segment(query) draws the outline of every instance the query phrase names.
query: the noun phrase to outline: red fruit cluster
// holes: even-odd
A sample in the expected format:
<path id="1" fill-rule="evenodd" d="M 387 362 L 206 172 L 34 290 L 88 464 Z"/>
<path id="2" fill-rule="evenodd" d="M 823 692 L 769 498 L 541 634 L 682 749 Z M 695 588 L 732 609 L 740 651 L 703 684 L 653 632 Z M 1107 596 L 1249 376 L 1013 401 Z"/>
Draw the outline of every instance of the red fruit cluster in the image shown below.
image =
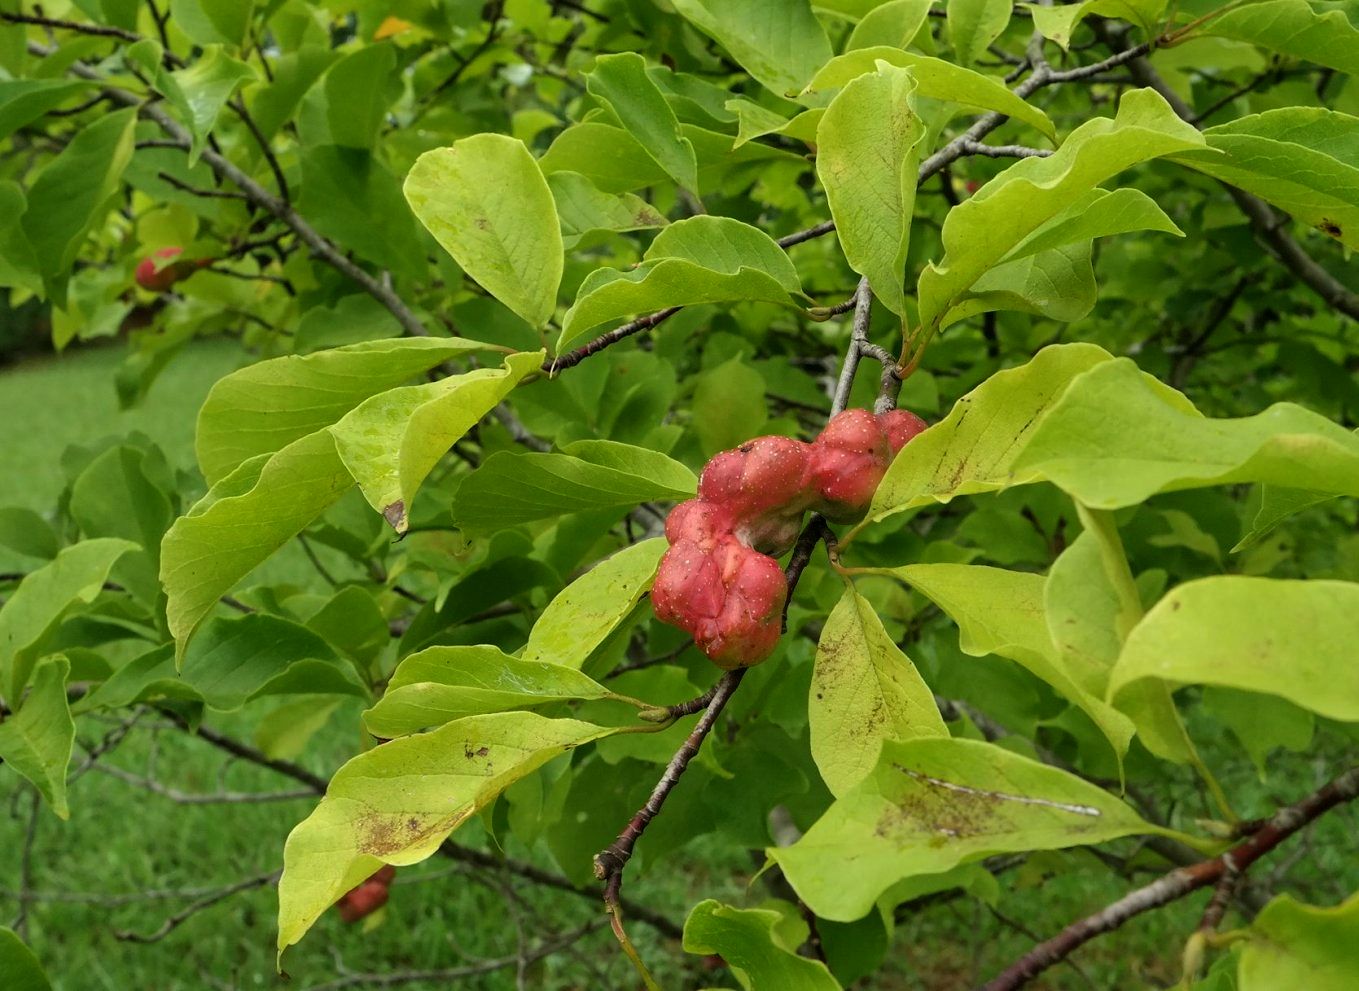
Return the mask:
<path id="1" fill-rule="evenodd" d="M 139 286 L 150 291 L 161 292 L 168 291 L 176 282 L 181 281 L 200 269 L 210 264 L 213 259 L 188 260 L 173 262 L 183 251 L 181 247 L 166 247 L 157 250 L 150 256 L 143 259 L 138 265 L 135 271 L 135 280 Z"/>
<path id="2" fill-rule="evenodd" d="M 814 510 L 834 522 L 849 522 L 862 517 L 894 454 L 927 425 L 918 416 L 900 409 L 876 415 L 856 408 L 835 415 L 811 444 L 779 436 L 760 437 L 713 457 L 701 473 L 698 498 L 676 506 L 665 523 L 670 547 L 661 562 L 651 596 L 656 617 L 691 634 L 699 648 L 720 667 L 729 669 L 756 665 L 773 651 L 781 634 L 782 614 L 788 591 L 785 575 L 771 555 L 783 554 L 795 544 L 805 511 Z"/>
<path id="3" fill-rule="evenodd" d="M 384 865 L 377 872 L 342 896 L 337 903 L 337 910 L 345 923 L 354 923 L 375 912 L 387 903 L 389 896 L 389 889 L 396 872 L 395 868 L 389 865 Z"/>

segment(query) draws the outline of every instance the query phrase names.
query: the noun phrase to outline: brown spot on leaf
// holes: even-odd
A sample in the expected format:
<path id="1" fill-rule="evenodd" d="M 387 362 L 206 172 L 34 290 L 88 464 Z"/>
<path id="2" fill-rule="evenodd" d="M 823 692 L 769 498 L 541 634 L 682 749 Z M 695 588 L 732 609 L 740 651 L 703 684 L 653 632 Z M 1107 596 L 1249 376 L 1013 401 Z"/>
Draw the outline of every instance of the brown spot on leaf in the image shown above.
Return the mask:
<path id="1" fill-rule="evenodd" d="M 474 219 L 474 223 L 477 228 L 481 230 L 485 230 L 489 229 L 490 225 L 488 218 L 478 218 Z"/>
<path id="2" fill-rule="evenodd" d="M 399 533 L 404 533 L 407 527 L 406 508 L 403 500 L 398 500 L 383 508 L 383 516 L 392 527 Z"/>
<path id="3" fill-rule="evenodd" d="M 1338 239 L 1342 236 L 1342 228 L 1334 221 L 1327 218 L 1322 218 L 1317 225 L 1320 230 L 1331 237 Z"/>

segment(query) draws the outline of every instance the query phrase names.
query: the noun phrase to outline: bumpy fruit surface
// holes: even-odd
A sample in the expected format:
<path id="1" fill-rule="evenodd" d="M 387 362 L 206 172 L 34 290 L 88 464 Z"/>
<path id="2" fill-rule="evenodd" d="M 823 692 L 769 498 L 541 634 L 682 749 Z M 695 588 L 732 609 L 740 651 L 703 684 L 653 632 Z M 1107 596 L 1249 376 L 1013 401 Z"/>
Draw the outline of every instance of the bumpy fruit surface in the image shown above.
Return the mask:
<path id="1" fill-rule="evenodd" d="M 859 518 L 866 509 L 891 460 L 892 452 L 887 433 L 879 419 L 866 410 L 849 409 L 833 417 L 812 446 L 811 481 L 815 491 L 815 508 L 833 522 L 851 522 Z"/>
<path id="2" fill-rule="evenodd" d="M 776 436 L 761 437 L 712 457 L 701 475 L 697 498 L 677 505 L 666 520 L 666 536 L 671 546 L 661 561 L 650 597 L 658 619 L 687 631 L 701 650 L 721 668 L 751 667 L 768 657 L 778 644 L 788 592 L 787 578 L 771 555 L 786 552 L 796 541 L 805 511 L 812 507 L 837 523 L 858 519 L 865 511 L 895 452 L 926 427 L 924 421 L 907 411 L 893 411 L 876 416 L 864 410 L 846 410 L 833 418 L 813 444 Z"/>
<path id="3" fill-rule="evenodd" d="M 887 435 L 890 446 L 894 454 L 898 452 L 912 439 L 927 428 L 928 423 L 915 414 L 905 410 L 896 409 L 878 415 L 878 419 Z"/>

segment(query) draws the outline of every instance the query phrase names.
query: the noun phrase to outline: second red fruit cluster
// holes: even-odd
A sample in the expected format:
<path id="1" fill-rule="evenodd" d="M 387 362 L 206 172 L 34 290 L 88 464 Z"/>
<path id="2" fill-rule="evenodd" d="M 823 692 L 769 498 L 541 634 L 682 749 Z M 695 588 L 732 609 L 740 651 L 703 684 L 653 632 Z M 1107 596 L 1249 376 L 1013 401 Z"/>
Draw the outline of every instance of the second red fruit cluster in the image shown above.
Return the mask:
<path id="1" fill-rule="evenodd" d="M 833 522 L 852 522 L 864 514 L 895 453 L 928 425 L 916 415 L 900 409 L 876 415 L 859 408 L 838 413 L 811 444 L 780 436 L 762 436 L 711 458 L 701 474 L 697 498 L 677 505 L 666 520 L 666 536 L 671 546 L 661 561 L 651 596 L 656 617 L 689 633 L 699 648 L 719 666 L 728 669 L 755 665 L 772 654 L 781 633 L 782 613 L 788 590 L 785 574 L 773 557 L 791 549 L 800 531 L 804 513 L 812 509 Z"/>

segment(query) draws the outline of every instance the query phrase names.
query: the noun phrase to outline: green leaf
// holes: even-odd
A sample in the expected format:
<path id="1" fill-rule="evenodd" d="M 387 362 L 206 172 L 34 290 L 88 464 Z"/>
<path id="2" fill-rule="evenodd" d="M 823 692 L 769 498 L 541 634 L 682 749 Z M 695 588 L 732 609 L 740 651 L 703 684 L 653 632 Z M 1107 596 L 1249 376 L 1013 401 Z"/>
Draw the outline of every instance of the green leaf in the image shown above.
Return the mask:
<path id="1" fill-rule="evenodd" d="M 35 785 L 60 819 L 70 818 L 66 790 L 66 775 L 74 744 L 75 728 L 68 704 L 66 683 L 71 664 L 64 656 L 56 656 L 42 662 L 35 672 L 31 689 L 18 711 L 0 723 L 0 760 Z M 18 694 L 9 697 L 17 706 Z"/>
<path id="2" fill-rule="evenodd" d="M 1259 489 L 1259 502 L 1254 515 L 1239 541 L 1231 549 L 1232 553 L 1240 552 L 1255 544 L 1268 534 L 1284 520 L 1308 508 L 1336 498 L 1333 493 L 1321 493 L 1275 485 L 1261 485 Z"/>
<path id="3" fill-rule="evenodd" d="M 112 204 L 123 172 L 133 154 L 137 109 L 130 108 L 109 114 L 77 131 L 65 148 L 42 169 L 32 181 L 27 194 L 28 207 L 22 225 L 44 279 L 47 293 L 60 305 L 65 303 L 65 286 L 85 238 Z"/>
<path id="4" fill-rule="evenodd" d="M 385 863 L 401 866 L 416 863 L 432 855 L 445 838 L 510 785 L 565 752 L 615 732 L 611 729 L 569 719 L 551 720 L 526 711 L 467 717 L 453 721 L 432 732 L 393 740 L 350 760 L 334 775 L 317 809 L 291 832 L 284 849 L 284 872 L 279 884 L 279 952 L 296 943 L 331 904 Z"/>
<path id="5" fill-rule="evenodd" d="M 808 84 L 808 92 L 838 88 L 865 74 L 874 72 L 878 61 L 910 70 L 917 83 L 916 96 L 955 103 L 976 110 L 996 111 L 1028 124 L 1055 142 L 1056 134 L 1054 124 L 1045 113 L 1013 93 L 1001 81 L 945 60 L 890 47 L 876 46 L 846 52 L 829 61 Z"/>
<path id="6" fill-rule="evenodd" d="M 408 508 L 422 482 L 450 447 L 506 396 L 525 376 L 539 369 L 544 352 L 522 352 L 508 355 L 501 368 L 486 368 L 449 376 L 434 383 L 389 389 L 363 402 L 328 429 L 339 455 L 372 507 L 380 512 L 399 534 L 407 531 Z"/>
<path id="7" fill-rule="evenodd" d="M 517 314 L 535 326 L 542 326 L 552 317 L 563 269 L 563 246 L 552 195 L 538 165 L 521 141 L 497 134 L 478 134 L 455 142 L 451 147 L 434 149 L 419 156 L 405 182 L 405 194 L 419 220 L 472 278 Z"/>
<path id="8" fill-rule="evenodd" d="M 223 594 L 315 519 L 354 483 L 335 449 L 335 442 L 327 431 L 319 430 L 291 443 L 272 454 L 262 454 L 248 460 L 214 484 L 210 491 L 170 528 L 161 544 L 161 580 L 168 597 L 167 622 L 180 656 L 194 630 Z"/>
<path id="9" fill-rule="evenodd" d="M 1075 199 L 1131 166 L 1161 156 L 1204 146 L 1202 135 L 1178 117 L 1160 95 L 1145 89 L 1125 93 L 1115 119 L 1097 118 L 1078 127 L 1049 158 L 1026 158 L 1009 167 L 965 202 L 949 211 L 943 227 L 944 259 L 930 265 L 921 273 L 918 289 L 921 325 L 934 329 L 951 306 L 977 279 L 1047 221 L 1065 211 Z"/>
<path id="10" fill-rule="evenodd" d="M 731 218 L 702 215 L 673 223 L 660 232 L 645 253 L 643 263 L 629 271 L 606 268 L 596 269 L 583 281 L 574 304 L 566 313 L 557 347 L 559 352 L 590 330 L 608 321 L 667 307 L 731 301 L 764 301 L 787 306 L 797 306 L 802 291 L 798 274 L 782 248 L 763 231 Z"/>
<path id="11" fill-rule="evenodd" d="M 1359 118 L 1322 108 L 1288 107 L 1246 117 L 1205 131 L 1207 144 L 1218 153 L 1201 152 L 1178 156 L 1174 160 L 1263 198 L 1352 249 L 1359 246 L 1359 134 Z"/>
<path id="12" fill-rule="evenodd" d="M 195 43 L 201 45 L 221 43 L 239 46 L 243 44 L 253 15 L 254 0 L 171 0 L 170 13 L 175 27 L 182 31 Z"/>
<path id="13" fill-rule="evenodd" d="M 841 987 L 822 962 L 798 956 L 798 947 L 781 938 L 780 929 L 785 917 L 780 912 L 770 909 L 739 909 L 708 899 L 694 906 L 685 922 L 683 937 L 683 949 L 691 954 L 718 955 L 732 969 L 743 988 L 788 991 L 838 991 Z"/>
<path id="14" fill-rule="evenodd" d="M 680 134 L 678 118 L 658 86 L 647 74 L 645 60 L 635 51 L 597 57 L 594 69 L 586 75 L 587 88 L 590 94 L 610 108 L 624 127 L 671 178 L 683 188 L 696 192 L 698 188 L 697 161 L 692 143 Z"/>
<path id="15" fill-rule="evenodd" d="M 0 79 L 0 140 L 7 138 L 17 130 L 38 119 L 70 98 L 88 91 L 92 84 L 83 80 L 45 79 Z"/>
<path id="16" fill-rule="evenodd" d="M 1215 720 L 1226 726 L 1249 756 L 1261 780 L 1267 780 L 1270 768 L 1270 760 L 1277 749 L 1283 748 L 1296 753 L 1306 752 L 1312 744 L 1316 727 L 1316 719 L 1313 714 L 1279 697 L 1210 686 L 1203 689 L 1201 698 L 1204 709 Z M 1157 684 L 1164 688 L 1166 683 L 1147 680 L 1141 684 Z"/>
<path id="17" fill-rule="evenodd" d="M 16 707 L 36 661 L 47 638 L 74 605 L 91 602 L 100 593 L 112 567 L 123 555 L 137 549 L 135 544 L 121 539 L 101 538 L 81 542 L 65 549 L 50 563 L 26 576 L 0 608 L 0 687 L 12 707 Z"/>
<path id="18" fill-rule="evenodd" d="M 690 23 L 720 43 L 751 76 L 778 96 L 791 96 L 801 91 L 806 82 L 832 55 L 831 47 L 824 31 L 814 15 L 808 0 L 674 0 L 674 8 Z"/>
<path id="19" fill-rule="evenodd" d="M 918 564 L 882 571 L 903 580 L 932 601 L 958 624 L 960 649 L 973 657 L 994 654 L 1013 659 L 1088 715 L 1105 736 L 1120 761 L 1126 753 L 1135 729 L 1132 722 L 1095 692 L 1083 686 L 1081 679 L 1089 672 L 1073 671 L 1050 637 L 1044 603 L 1045 582 L 1042 576 L 990 567 L 958 564 Z"/>
<path id="20" fill-rule="evenodd" d="M 1091 258 L 1092 247 L 1090 242 L 1068 245 L 1001 263 L 980 276 L 938 322 L 942 328 L 979 313 L 1006 310 L 1030 313 L 1065 322 L 1079 320 L 1092 310 L 1097 300 L 1097 290 Z"/>
<path id="21" fill-rule="evenodd" d="M 946 7 L 947 17 L 946 25 L 949 41 L 959 62 L 974 63 L 985 53 L 988 46 L 999 37 L 1009 23 L 1012 11 L 1012 3 L 1007 0 L 950 0 Z"/>
<path id="22" fill-rule="evenodd" d="M 0 971 L 6 975 L 8 991 L 51 991 L 51 986 L 36 956 L 10 928 L 0 927 Z"/>
<path id="23" fill-rule="evenodd" d="M 24 231 L 21 219 L 27 208 L 27 201 L 22 188 L 12 180 L 0 181 L 0 286 L 18 287 L 36 294 L 41 292 L 42 282 L 33 247 Z"/>
<path id="24" fill-rule="evenodd" d="M 919 147 L 925 128 L 914 107 L 915 82 L 910 72 L 881 62 L 876 71 L 855 77 L 832 100 L 817 128 L 817 174 L 825 190 L 838 237 L 850 267 L 867 277 L 875 295 L 887 308 L 904 319 L 907 311 L 903 284 L 914 205 Z"/>
<path id="25" fill-rule="evenodd" d="M 592 679 L 571 668 L 554 663 L 524 660 L 508 656 L 492 645 L 471 646 L 435 646 L 406 657 L 398 664 L 381 699 L 363 714 L 364 726 L 375 736 L 388 739 L 403 736 L 469 716 L 536 707 L 557 701 L 613 698 L 613 694 Z"/>
<path id="26" fill-rule="evenodd" d="M 1064 666 L 1084 690 L 1101 699 L 1107 696 L 1110 675 L 1128 634 L 1143 617 L 1142 603 L 1119 536 L 1110 515 L 1078 507 L 1085 530 L 1056 560 L 1044 586 L 1044 605 L 1050 636 L 1063 658 Z M 1203 766 L 1165 684 L 1146 682 L 1120 699 L 1117 708 L 1133 721 L 1144 747 L 1164 760 Z"/>
<path id="27" fill-rule="evenodd" d="M 325 125 L 328 132 L 326 143 L 357 149 L 372 149 L 377 141 L 388 110 L 388 87 L 397 70 L 395 49 L 389 43 L 361 46 L 329 67 L 319 88 L 324 94 Z"/>
<path id="28" fill-rule="evenodd" d="M 1359 895 L 1353 895 L 1340 905 L 1330 908 L 1307 905 L 1286 894 L 1273 898 L 1252 922 L 1241 949 L 1237 975 L 1240 991 L 1273 991 L 1285 988 L 1305 988 L 1309 991 L 1350 991 L 1359 977 Z"/>
<path id="29" fill-rule="evenodd" d="M 27 556 L 50 560 L 57 555 L 59 548 L 57 537 L 52 528 L 42 516 L 30 509 L 19 507 L 0 507 L 0 545 Z"/>
<path id="30" fill-rule="evenodd" d="M 1097 238 L 1145 230 L 1159 231 L 1183 237 L 1184 233 L 1153 199 L 1141 191 L 1133 188 L 1121 188 L 1114 190 L 1093 189 L 1081 196 L 1014 247 L 1005 259 L 1009 261 L 1034 255 L 1067 245 L 1086 243 Z"/>
<path id="31" fill-rule="evenodd" d="M 1359 31 L 1342 10 L 1316 11 L 1310 4 L 1293 0 L 1267 0 L 1263 2 L 1245 4 L 1212 18 L 1196 29 L 1195 35 L 1213 35 L 1247 42 L 1269 50 L 1351 74 L 1359 72 Z"/>
<path id="32" fill-rule="evenodd" d="M 568 170 L 583 174 L 604 191 L 614 193 L 628 192 L 669 181 L 668 177 L 638 142 L 624 130 L 596 120 L 569 126 L 558 135 L 539 163 L 545 175 Z M 758 144 L 733 145 L 732 135 L 689 124 L 681 124 L 680 134 L 694 146 L 698 163 L 698 180 L 701 188 L 725 187 L 740 182 L 753 182 L 770 163 L 799 163 L 799 156 L 789 151 Z"/>
<path id="33" fill-rule="evenodd" d="M 198 700 L 219 711 L 233 711 L 256 699 L 280 695 L 347 695 L 369 700 L 371 695 L 349 662 L 340 658 L 328 643 L 306 627 L 279 617 L 254 614 L 229 618 L 216 617 L 206 622 L 185 651 L 180 671 L 176 671 L 174 652 L 166 648 L 148 652 L 119 668 L 103 685 L 79 701 L 75 711 L 124 707 L 140 701 L 183 698 Z"/>
<path id="34" fill-rule="evenodd" d="M 189 153 L 189 165 L 196 163 L 223 107 L 238 87 L 248 80 L 256 79 L 255 71 L 244 63 L 227 55 L 220 45 L 210 45 L 189 67 L 170 74 L 174 85 L 161 90 L 181 112 L 192 136 L 192 144 Z"/>
<path id="35" fill-rule="evenodd" d="M 1353 646 L 1359 636 L 1359 584 L 1325 580 L 1286 580 L 1229 575 L 1193 580 L 1170 590 L 1132 631 L 1110 678 L 1109 697 L 1116 698 L 1144 679 L 1158 679 L 1174 686 L 1189 684 L 1214 685 L 1279 696 L 1320 715 L 1344 721 L 1359 721 L 1359 670 L 1352 661 Z"/>
<path id="36" fill-rule="evenodd" d="M 874 769 L 883 741 L 949 735 L 929 689 L 908 657 L 894 644 L 869 602 L 849 586 L 826 621 L 818 644 L 808 704 L 812 756 L 833 795 L 842 796 Z"/>
<path id="37" fill-rule="evenodd" d="M 1074 380 L 1037 426 L 1011 468 L 1015 477 L 1047 479 L 1090 507 L 1112 509 L 1136 504 L 1159 492 L 1239 482 L 1262 482 L 1345 495 L 1359 495 L 1359 436 L 1293 403 L 1279 403 L 1254 416 L 1238 419 L 1213 419 L 1203 416 L 1183 396 L 1144 373 L 1128 358 L 1094 367 Z"/>
<path id="38" fill-rule="evenodd" d="M 1095 345 L 1079 343 L 1046 347 L 1025 365 L 996 373 L 958 401 L 945 419 L 933 425 L 901 449 L 876 492 L 863 527 L 912 508 L 947 502 L 959 495 L 994 491 L 1032 479 L 1015 473 L 1013 462 L 1045 412 L 1058 399 L 1077 375 L 1113 357 Z"/>
<path id="39" fill-rule="evenodd" d="M 586 234 L 595 231 L 623 232 L 663 227 L 668 223 L 667 219 L 644 200 L 632 194 L 615 195 L 602 191 L 585 176 L 575 172 L 561 171 L 547 175 L 547 181 L 555 202 L 566 248 L 574 247 Z"/>
<path id="40" fill-rule="evenodd" d="M 317 145 L 306 148 L 301 155 L 303 187 L 298 205 L 318 231 L 375 264 L 415 278 L 425 278 L 430 268 L 419 230 L 397 179 L 370 150 L 332 145 Z"/>
<path id="41" fill-rule="evenodd" d="M 215 381 L 198 415 L 196 449 L 199 466 L 210 484 L 215 484 L 250 458 L 279 451 L 287 445 L 332 424 L 368 398 L 409 381 L 450 358 L 496 346 L 463 339 L 407 338 L 367 342 L 301 356 L 289 355 L 253 364 Z"/>
<path id="42" fill-rule="evenodd" d="M 522 657 L 526 660 L 541 661 L 580 670 L 590 656 L 620 625 L 650 588 L 660 559 L 667 547 L 665 539 L 658 537 L 641 541 L 622 550 L 600 562 L 561 591 L 547 606 L 531 630 Z"/>
<path id="43" fill-rule="evenodd" d="M 1047 6 L 1035 3 L 1020 4 L 1032 15 L 1035 28 L 1047 39 L 1066 49 L 1070 47 L 1071 35 L 1077 25 L 1091 15 L 1128 21 L 1138 25 L 1147 34 L 1153 33 L 1166 9 L 1169 0 L 1085 0 L 1085 2 Z"/>
<path id="44" fill-rule="evenodd" d="M 869 10 L 855 27 L 845 45 L 845 52 L 882 46 L 894 50 L 905 49 L 927 24 L 929 13 L 934 4 L 934 0 L 890 0 Z"/>
<path id="45" fill-rule="evenodd" d="M 617 506 L 632 506 L 652 500 L 681 500 L 694 495 L 698 481 L 687 467 L 656 451 L 610 441 L 585 441 L 570 445 L 569 454 L 495 452 L 461 482 L 453 502 L 453 519 L 460 528 L 475 532 L 493 532 L 522 523 L 570 513 Z M 608 451 L 612 463 L 596 461 L 598 451 Z"/>
<path id="46" fill-rule="evenodd" d="M 988 743 L 962 739 L 926 738 L 884 744 L 881 760 L 870 776 L 833 805 L 794 845 L 767 850 L 807 906 L 822 918 L 847 922 L 866 915 L 883 892 L 904 878 L 941 873 L 961 864 L 999 853 L 1054 849 L 1098 843 L 1128 835 L 1162 832 L 1104 790 L 1075 776 Z"/>

